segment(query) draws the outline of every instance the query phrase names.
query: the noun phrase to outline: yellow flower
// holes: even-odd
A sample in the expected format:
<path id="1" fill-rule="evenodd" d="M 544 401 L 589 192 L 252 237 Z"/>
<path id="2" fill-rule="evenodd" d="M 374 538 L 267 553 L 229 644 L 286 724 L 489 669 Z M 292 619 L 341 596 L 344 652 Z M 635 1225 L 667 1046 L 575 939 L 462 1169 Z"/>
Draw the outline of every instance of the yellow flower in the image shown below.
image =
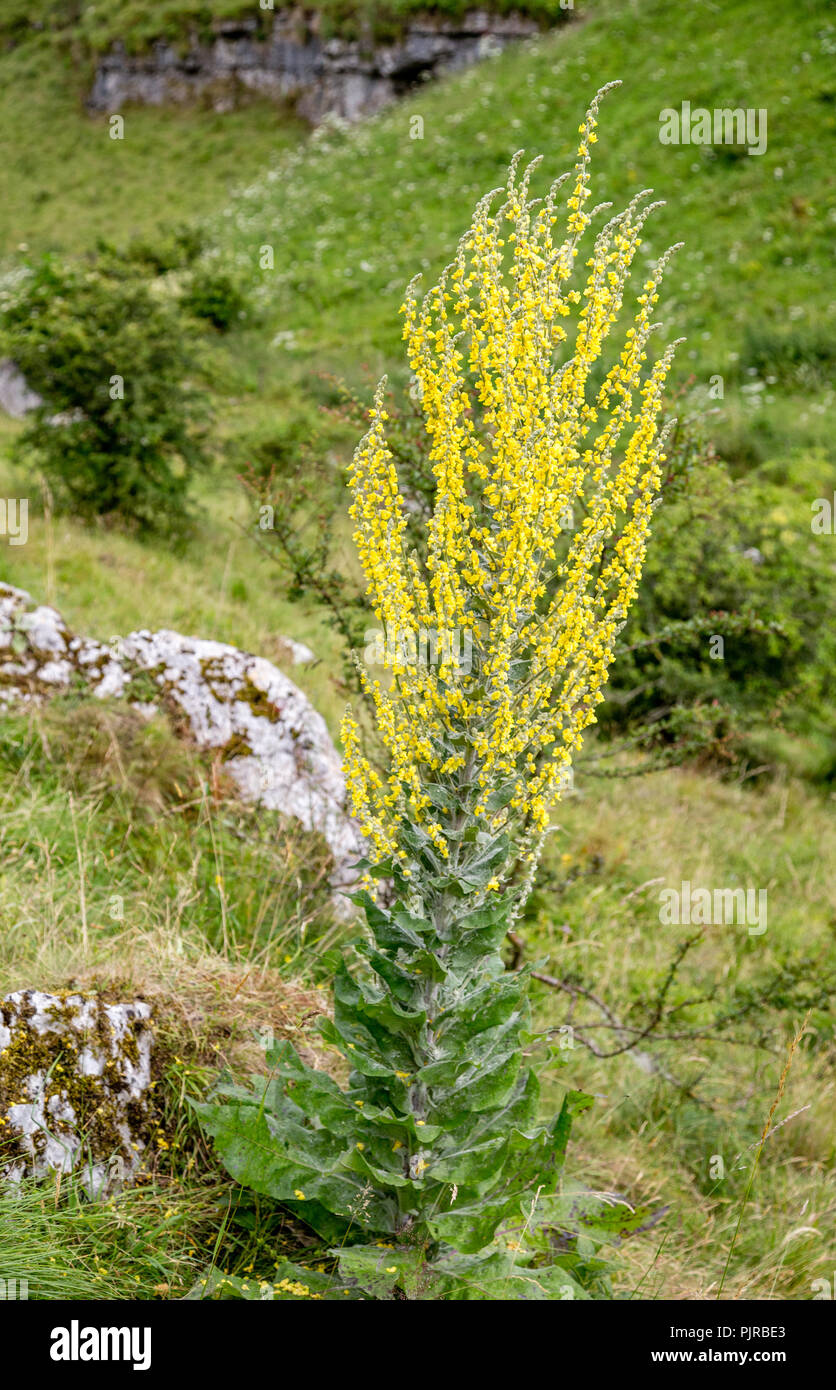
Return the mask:
<path id="1" fill-rule="evenodd" d="M 650 210 L 643 193 L 603 225 L 582 256 L 580 244 L 592 221 L 589 165 L 603 88 L 586 114 L 565 194 L 558 179 L 540 201 L 528 196 L 536 161 L 523 171 L 515 155 L 499 208 L 490 194 L 479 203 L 452 262 L 419 302 L 414 280 L 403 297 L 403 335 L 428 438 L 435 493 L 423 559 L 406 547 L 407 509 L 385 434 L 384 381 L 376 393 L 369 430 L 355 453 L 350 475 L 354 532 L 372 610 L 385 629 L 414 639 L 422 631 L 471 641 L 470 667 L 448 660 L 407 662 L 399 643 L 385 645 L 386 683 L 357 666 L 389 765 L 383 775 L 362 751 L 359 727 L 349 711 L 342 722 L 348 796 L 376 864 L 392 856 L 419 893 L 425 870 L 405 844 L 403 828 L 419 826 L 440 867 L 455 848 L 458 870 L 467 872 L 460 850 L 459 810 L 477 822 L 480 835 L 506 834 L 515 847 L 487 880 L 482 895 L 500 891 L 519 859 L 536 870 L 537 845 L 603 695 L 618 635 L 637 592 L 664 460 L 665 432 L 659 425 L 663 389 L 675 343 L 645 369 L 658 291 L 670 251 L 643 278 L 635 315 L 615 353 L 608 351 Z"/>

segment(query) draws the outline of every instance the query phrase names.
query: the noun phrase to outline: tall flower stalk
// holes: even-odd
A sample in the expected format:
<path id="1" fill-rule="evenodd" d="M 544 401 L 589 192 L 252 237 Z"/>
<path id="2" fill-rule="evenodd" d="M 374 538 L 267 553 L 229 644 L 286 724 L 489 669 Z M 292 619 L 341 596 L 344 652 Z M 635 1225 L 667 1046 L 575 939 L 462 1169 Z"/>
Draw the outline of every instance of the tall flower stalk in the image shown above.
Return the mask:
<path id="1" fill-rule="evenodd" d="M 334 1014 L 320 1029 L 350 1063 L 345 1087 L 304 1065 L 287 1043 L 272 1050 L 272 1075 L 202 1108 L 205 1123 L 233 1175 L 284 1202 L 334 1243 L 339 1287 L 370 1297 L 558 1297 L 572 1280 L 567 1264 L 512 1252 L 496 1233 L 558 1184 L 572 1115 L 587 1099 L 569 1092 L 557 1117 L 541 1121 L 537 1076 L 525 1063 L 527 974 L 505 971 L 500 946 L 532 882 L 548 819 L 603 694 L 616 639 L 637 591 L 665 454 L 660 402 L 675 344 L 645 367 L 666 254 L 645 278 L 613 363 L 604 369 L 608 339 L 618 324 L 645 220 L 654 207 L 641 192 L 622 213 L 602 219 L 608 204 L 590 211 L 590 160 L 603 88 L 581 124 L 576 163 L 540 200 L 529 196 L 532 172 L 515 156 L 505 187 L 482 198 L 450 264 L 420 301 L 413 281 L 402 306 L 408 356 L 431 444 L 436 499 L 422 553 L 406 549 L 407 509 L 387 443 L 383 382 L 351 471 L 352 515 L 371 606 L 386 635 L 380 676 L 362 671 L 385 758 L 382 770 L 363 754 L 358 725 L 349 711 L 343 723 L 349 796 L 369 845 L 368 876 L 391 883 L 389 895 L 359 894 L 371 930 L 360 971 L 341 964 L 335 981 Z M 435 660 L 415 660 L 418 633 L 432 634 Z M 585 234 L 597 216 L 604 222 L 584 254 Z"/>

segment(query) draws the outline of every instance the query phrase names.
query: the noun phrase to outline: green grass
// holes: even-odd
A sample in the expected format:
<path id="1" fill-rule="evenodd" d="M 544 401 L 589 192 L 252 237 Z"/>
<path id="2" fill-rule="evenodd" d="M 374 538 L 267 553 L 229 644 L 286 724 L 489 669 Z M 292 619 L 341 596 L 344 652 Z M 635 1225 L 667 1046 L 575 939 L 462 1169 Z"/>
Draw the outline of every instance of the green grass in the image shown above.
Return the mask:
<path id="1" fill-rule="evenodd" d="M 274 1256 L 286 1225 L 270 1205 L 254 1223 L 251 1199 L 231 1189 L 199 1135 L 185 1096 L 203 1093 L 222 1067 L 256 1069 L 264 1063 L 256 1030 L 299 1038 L 323 1005 L 311 984 L 323 975 L 322 953 L 347 937 L 347 928 L 334 922 L 328 878 L 330 858 L 320 839 L 277 816 L 242 806 L 224 781 L 222 769 L 183 744 L 161 718 L 146 724 L 125 704 L 66 697 L 41 710 L 6 714 L 0 723 L 0 922 L 0 995 L 28 988 L 94 990 L 110 1000 L 141 997 L 151 1001 L 156 1039 L 148 1139 L 136 1188 L 92 1204 L 73 1180 L 57 1178 L 0 1190 L 0 1268 L 3 1279 L 28 1279 L 30 1299 L 180 1298 L 217 1259 L 231 1273 L 251 1263 L 267 1226 Z"/>
<path id="2" fill-rule="evenodd" d="M 225 782 L 222 766 L 189 750 L 160 717 L 149 724 L 127 707 L 66 696 L 41 711 L 5 716 L 0 727 L 0 766 L 3 780 L 2 907 L 5 924 L 0 960 L 5 989 L 26 986 L 21 969 L 57 976 L 117 955 L 142 936 L 153 939 L 168 930 L 233 960 L 261 967 L 312 968 L 317 940 L 334 938 L 328 881 L 329 854 L 317 836 L 283 823 L 279 815 L 241 806 Z"/>
<path id="3" fill-rule="evenodd" d="M 809 0 L 791 9 L 744 0 L 723 7 L 689 4 L 671 25 L 669 7 L 655 0 L 633 6 L 608 1 L 590 10 L 584 22 L 410 96 L 377 119 L 293 155 L 246 190 L 223 220 L 228 255 L 253 270 L 260 244 L 276 247 L 276 270 L 259 273 L 265 301 L 284 332 L 293 334 L 293 351 L 279 354 L 275 372 L 302 379 L 313 361 L 332 360 L 357 378 L 360 365 L 404 377 L 398 311 L 404 284 L 420 269 L 428 281 L 449 258 L 479 195 L 501 183 L 514 150 L 545 156 L 541 184 L 570 166 L 577 123 L 596 87 L 617 77 L 624 83 L 604 104 L 593 169 L 593 197 L 622 206 L 643 186 L 667 200 L 651 221 L 643 253 L 647 262 L 676 240 L 686 242 L 670 270 L 661 311 L 671 332 L 688 335 L 677 364 L 678 379 L 706 390 L 713 375 L 725 378 L 724 412 L 745 408 L 750 432 L 764 431 L 766 449 L 826 443 L 832 430 L 833 388 L 773 390 L 768 359 L 749 363 L 750 334 L 760 323 L 818 343 L 825 337 L 832 361 L 834 308 L 821 288 L 832 280 L 836 187 L 830 151 L 836 129 L 831 47 L 835 40 L 826 5 Z M 659 112 L 686 99 L 696 105 L 767 108 L 768 149 L 762 157 L 724 158 L 724 149 L 661 145 Z M 411 120 L 423 119 L 423 139 L 410 139 Z M 763 382 L 754 402 L 741 386 Z M 776 343 L 774 369 L 782 373 L 781 349 Z"/>
<path id="4" fill-rule="evenodd" d="M 210 110 L 133 108 L 125 114 L 124 140 L 111 139 L 106 116 L 87 114 L 83 105 L 89 73 L 73 54 L 39 35 L 0 55 L 0 123 L 3 133 L 0 167 L 0 258 L 13 256 L 24 248 L 36 255 L 47 251 L 80 256 L 92 249 L 97 237 L 123 243 L 134 235 L 153 233 L 160 226 L 215 213 L 235 186 L 258 175 L 282 150 L 295 147 L 302 135 L 302 125 L 264 102 L 255 100 L 244 109 L 220 115 Z"/>
<path id="5" fill-rule="evenodd" d="M 637 1049 L 659 1069 L 649 1076 L 629 1053 L 598 1059 L 586 1045 L 607 1053 L 624 1042 L 601 1007 L 581 996 L 571 1017 L 577 1033 L 565 1068 L 546 1083 L 553 1098 L 568 1081 L 598 1096 L 589 1124 L 578 1125 L 575 1161 L 589 1185 L 626 1193 L 632 1202 L 672 1207 L 651 1236 L 624 1244 L 615 1287 L 627 1297 L 646 1273 L 641 1297 L 716 1298 L 758 1139 L 776 1092 L 789 1041 L 810 1009 L 809 1032 L 796 1055 L 774 1124 L 802 1110 L 767 1141 L 730 1269 L 725 1297 L 810 1299 L 812 1279 L 825 1274 L 836 1201 L 832 1167 L 836 1149 L 833 1072 L 836 893 L 829 868 L 835 854 L 833 796 L 825 800 L 794 781 L 757 791 L 681 769 L 635 781 L 608 782 L 605 795 L 579 771 L 576 795 L 558 809 L 559 824 L 522 932 L 528 960 L 546 960 L 543 972 L 593 992 L 619 1023 L 641 1030 L 652 1020 L 654 1001 L 679 948 L 698 929 L 659 923 L 659 891 L 663 885 L 757 885 L 769 891 L 766 933 L 751 937 L 742 926 L 710 926 L 678 967 L 665 1007 L 672 1011 Z M 567 1020 L 567 994 L 535 984 L 538 1019 L 558 1026 Z M 715 1154 L 723 1158 L 725 1174 L 715 1181 L 710 1170 Z"/>
<path id="6" fill-rule="evenodd" d="M 265 27 L 272 16 L 249 0 L 130 0 L 118 6 L 67 4 L 59 0 L 7 0 L 0 22 L 0 33 L 13 37 L 24 35 L 35 25 L 43 27 L 58 39 L 71 39 L 94 52 L 105 50 L 118 40 L 131 52 L 142 52 L 158 38 L 183 44 L 193 32 L 203 41 L 210 40 L 218 21 L 245 19 Z M 320 0 L 316 7 L 322 35 L 397 37 L 411 17 L 430 13 L 445 19 L 457 19 L 476 7 L 467 0 Z M 491 0 L 480 8 L 499 14 L 524 13 L 544 25 L 565 21 L 571 12 L 557 0 Z M 292 0 L 274 0 L 272 7 L 276 12 L 294 8 Z"/>
<path id="7" fill-rule="evenodd" d="M 43 1300 L 165 1299 L 184 1295 L 198 1274 L 197 1245 L 210 1222 L 215 1222 L 219 1192 L 147 1187 L 125 1192 L 105 1203 L 90 1203 L 71 1179 L 30 1182 L 0 1190 L 0 1266 L 8 1288 L 10 1280 L 26 1281 L 28 1298 Z"/>

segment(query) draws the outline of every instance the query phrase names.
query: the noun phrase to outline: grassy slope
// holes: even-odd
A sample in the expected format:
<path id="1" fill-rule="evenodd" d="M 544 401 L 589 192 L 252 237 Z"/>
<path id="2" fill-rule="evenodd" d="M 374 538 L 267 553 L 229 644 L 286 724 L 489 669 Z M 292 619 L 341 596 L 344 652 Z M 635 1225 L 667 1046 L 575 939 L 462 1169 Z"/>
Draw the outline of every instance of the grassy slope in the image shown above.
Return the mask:
<path id="1" fill-rule="evenodd" d="M 234 186 L 257 173 L 300 138 L 302 127 L 265 103 L 254 102 L 245 109 L 221 115 L 210 111 L 134 109 L 126 113 L 125 140 L 111 140 L 106 116 L 87 116 L 79 80 L 88 67 L 63 46 L 39 35 L 0 55 L 0 129 L 3 138 L 0 165 L 0 258 L 12 255 L 22 244 L 35 254 L 47 251 L 82 255 L 100 237 L 120 242 L 137 233 L 152 233 L 159 224 L 214 213 Z"/>
<path id="2" fill-rule="evenodd" d="M 758 792 L 681 769 L 661 776 L 596 786 L 577 776 L 578 796 L 559 808 L 559 828 L 544 866 L 544 891 L 526 928 L 529 957 L 548 955 L 547 972 L 583 984 L 611 1005 L 620 1021 L 642 1026 L 676 951 L 697 929 L 659 922 L 659 887 L 757 884 L 768 888 L 768 926 L 763 936 L 749 936 L 743 927 L 708 927 L 676 978 L 668 1004 L 679 1010 L 661 1031 L 685 1033 L 712 1013 L 715 1005 L 683 1006 L 716 990 L 720 1011 L 742 1008 L 770 975 L 777 981 L 753 1015 L 766 1045 L 754 1047 L 742 1018 L 712 1036 L 664 1043 L 649 1049 L 656 1062 L 685 1090 L 643 1073 L 629 1054 L 601 1061 L 576 1044 L 567 1068 L 571 1080 L 601 1097 L 589 1126 L 578 1126 L 576 1168 L 591 1185 L 628 1194 L 633 1201 L 673 1205 L 669 1216 L 651 1236 L 624 1244 L 618 1287 L 626 1294 L 641 1282 L 641 1297 L 704 1298 L 716 1296 L 755 1149 L 776 1091 L 789 1031 L 800 1024 L 809 1006 L 812 1033 L 796 1055 L 776 1121 L 809 1106 L 767 1142 L 724 1296 L 809 1298 L 811 1280 L 825 1271 L 829 1232 L 836 1217 L 833 1045 L 832 983 L 836 894 L 828 866 L 836 849 L 833 812 L 798 784 L 776 785 Z M 587 1036 L 604 1052 L 620 1045 L 597 1008 L 580 1006 L 575 1019 L 597 1025 Z M 539 1016 L 558 1025 L 566 1019 L 566 998 L 535 985 Z M 709 1167 L 718 1153 L 726 1164 L 723 1179 L 713 1182 Z M 797 970 L 805 984 L 795 992 L 789 982 Z"/>
<path id="3" fill-rule="evenodd" d="M 219 429 L 244 432 L 310 412 L 316 370 L 337 367 L 355 380 L 387 370 L 402 374 L 396 313 L 404 283 L 420 265 L 429 273 L 447 259 L 477 195 L 497 183 L 515 147 L 545 154 L 549 176 L 564 167 L 579 114 L 594 86 L 616 75 L 626 80 L 604 109 L 598 159 L 599 195 L 620 202 L 646 183 L 670 200 L 657 221 L 647 255 L 684 235 L 688 246 L 671 276 L 668 319 L 690 335 L 679 376 L 726 374 L 730 385 L 720 421 L 730 440 L 756 438 L 767 454 L 817 447 L 833 432 L 833 390 L 781 391 L 752 409 L 735 381 L 745 326 L 762 320 L 811 324 L 829 309 L 821 290 L 833 268 L 832 25 L 824 6 L 689 5 L 670 24 L 667 6 L 649 0 L 641 6 L 606 4 L 582 25 L 425 91 L 355 132 L 325 135 L 264 174 L 280 142 L 297 138 L 260 107 L 232 115 L 131 113 L 138 139 L 116 187 L 105 127 L 83 116 L 69 70 L 48 66 L 37 43 L 2 56 L 4 116 L 16 110 L 18 154 L 2 175 L 3 242 L 83 252 L 91 239 L 229 207 L 218 220 L 229 255 L 252 267 L 262 241 L 277 246 L 277 269 L 265 283 L 268 324 L 218 350 Z M 683 988 L 697 992 L 706 980 L 749 981 L 774 964 L 832 950 L 833 890 L 825 872 L 833 809 L 797 784 L 751 792 L 683 771 L 644 781 L 597 785 L 566 806 L 537 915 L 525 926 L 532 953 L 548 954 L 555 972 L 581 961 L 624 1010 L 652 990 L 676 940 L 644 892 L 624 900 L 648 880 L 770 884 L 770 931 L 752 942 L 718 929 L 684 971 Z M 194 806 L 187 813 L 167 774 L 161 793 L 171 831 L 150 845 L 135 770 L 117 787 L 66 755 L 76 716 L 59 712 L 44 744 L 38 728 L 10 726 L 6 745 L 2 987 L 56 981 L 87 966 L 107 970 L 128 957 L 136 970 L 159 950 L 199 953 L 206 935 L 223 955 L 216 857 L 233 858 L 245 827 L 227 810 L 214 815 L 205 766 L 191 769 Z M 566 1077 L 608 1097 L 578 1131 L 574 1170 L 587 1182 L 675 1204 L 662 1232 L 627 1243 L 618 1287 L 646 1295 L 699 1298 L 717 1285 L 741 1191 L 739 1172 L 712 1193 L 704 1177 L 711 1153 L 731 1159 L 757 1138 L 782 1066 L 775 1039 L 799 1022 L 795 1004 L 778 999 L 763 1012 L 771 1049 L 740 1049 L 720 1041 L 667 1045 L 664 1062 L 714 1106 L 691 1102 L 625 1060 L 600 1064 L 576 1048 Z M 279 632 L 309 641 L 325 659 L 319 669 L 293 672 L 333 723 L 344 695 L 334 687 L 332 635 L 276 596 L 270 570 L 239 533 L 243 507 L 230 479 L 220 475 L 203 495 L 206 517 L 199 542 L 181 558 L 118 536 L 33 517 L 29 545 L 3 551 L 4 576 L 57 603 L 76 627 L 104 636 L 139 625 L 170 625 L 230 640 L 273 657 Z M 726 1293 L 806 1298 L 832 1226 L 833 1106 L 826 1017 L 816 1046 L 795 1061 L 781 1115 L 811 1101 L 813 1106 L 770 1140 Z M 687 98 L 696 104 L 751 104 L 769 108 L 769 151 L 763 158 L 728 161 L 658 144 L 658 110 Z M 244 956 L 282 905 L 285 869 L 272 863 L 265 888 L 250 851 L 225 879 L 227 919 L 240 922 Z M 81 933 L 78 858 L 66 790 L 76 793 L 90 922 L 87 946 Z M 295 927 L 271 963 L 290 972 L 312 962 Z M 116 882 L 132 907 L 128 928 L 99 920 Z M 540 990 L 537 1007 L 546 1021 L 564 1017 L 551 992 Z M 177 881 L 194 900 L 171 934 Z M 231 176 L 252 181 L 248 195 L 226 201 Z M 268 346 L 275 329 L 294 333 L 295 350 Z M 424 117 L 424 140 L 407 138 L 413 114 Z M 102 735 L 130 749 L 129 729 Z M 52 202 L 35 199 L 37 188 L 53 189 Z"/>
<path id="4" fill-rule="evenodd" d="M 663 304 L 665 322 L 688 337 L 678 363 L 679 380 L 692 373 L 704 387 L 715 372 L 725 376 L 727 428 L 732 432 L 745 409 L 747 433 L 762 431 L 776 445 L 825 442 L 832 426 L 833 387 L 801 401 L 767 390 L 757 420 L 738 392 L 745 328 L 764 322 L 785 327 L 833 320 L 835 305 L 821 287 L 832 282 L 836 189 L 832 154 L 836 125 L 832 54 L 836 34 L 822 0 L 809 0 L 791 9 L 744 0 L 720 7 L 702 0 L 683 8 L 671 25 L 669 7 L 657 0 L 630 6 L 607 0 L 589 9 L 586 21 L 407 99 L 394 110 L 344 136 L 322 139 L 316 156 L 286 161 L 239 200 L 237 214 L 225 219 L 230 253 L 252 267 L 260 243 L 275 244 L 277 270 L 265 273 L 265 293 L 284 329 L 295 334 L 294 352 L 276 366 L 283 373 L 324 354 L 353 369 L 365 359 L 374 372 L 400 364 L 397 311 L 403 286 L 418 268 L 432 276 L 449 258 L 477 197 L 498 184 L 515 149 L 544 157 L 544 181 L 568 167 L 578 118 L 595 87 L 617 77 L 625 83 L 604 105 L 594 167 L 593 196 L 620 206 L 644 186 L 668 201 L 650 223 L 644 253 L 648 261 L 675 240 L 687 243 L 671 269 Z M 762 157 L 715 155 L 699 147 L 660 144 L 659 112 L 686 99 L 694 106 L 754 106 L 768 111 L 768 149 Z M 423 139 L 410 139 L 410 120 L 423 117 Z"/>
<path id="5" fill-rule="evenodd" d="M 403 378 L 397 311 L 404 284 L 417 267 L 431 273 L 449 256 L 477 195 L 498 182 L 515 147 L 545 154 L 548 176 L 565 167 L 578 114 L 597 83 L 621 74 L 626 85 L 607 99 L 596 153 L 597 194 L 619 203 L 645 184 L 670 200 L 654 222 L 647 257 L 679 237 L 688 243 L 671 270 L 663 310 L 672 330 L 688 334 L 677 368 L 680 384 L 692 375 L 703 394 L 712 373 L 725 375 L 727 392 L 712 425 L 734 459 L 736 445 L 777 461 L 796 448 L 808 456 L 812 498 L 836 484 L 829 444 L 836 424 L 833 385 L 740 390 L 754 383 L 739 362 L 745 327 L 764 321 L 799 328 L 833 315 L 822 287 L 832 282 L 834 208 L 832 65 L 827 8 L 810 0 L 789 12 L 781 5 L 688 6 L 672 27 L 657 0 L 636 7 L 605 0 L 585 22 L 422 92 L 376 120 L 344 135 L 327 133 L 267 167 L 286 129 L 257 106 L 230 116 L 138 111 L 136 149 L 120 148 L 126 179 L 118 194 L 111 181 L 115 145 L 80 110 L 68 72 L 45 67 L 45 50 L 25 46 L 0 58 L 3 100 L 17 111 L 19 160 L 6 168 L 0 218 L 15 212 L 5 240 L 82 251 L 97 232 L 119 239 L 136 221 L 181 220 L 213 200 L 225 209 L 214 221 L 231 257 L 253 270 L 261 244 L 275 245 L 276 270 L 260 273 L 267 324 L 217 349 L 218 432 L 221 436 L 282 429 L 311 415 L 319 370 L 339 370 L 366 389 L 384 370 Z M 55 597 L 74 623 L 100 633 L 157 620 L 213 631 L 270 653 L 277 630 L 305 636 L 270 590 L 269 570 L 254 562 L 235 525 L 244 516 L 230 477 L 220 476 L 204 500 L 212 517 L 209 565 L 201 548 L 181 562 L 115 540 L 105 548 L 125 560 L 100 566 L 101 541 L 63 522 L 55 538 Z M 709 159 L 704 151 L 659 144 L 658 112 L 686 97 L 696 103 L 749 102 L 769 110 L 769 149 L 762 158 Z M 36 522 L 31 547 L 6 551 L 8 578 L 43 591 L 46 548 Z M 62 184 L 61 215 L 31 205 L 32 188 L 48 186 L 57 165 L 81 171 L 82 179 Z M 259 174 L 239 198 L 225 199 L 229 173 L 217 146 L 235 156 L 239 177 Z M 135 572 L 147 563 L 158 582 L 138 593 Z M 411 116 L 424 118 L 424 140 L 409 140 Z"/>

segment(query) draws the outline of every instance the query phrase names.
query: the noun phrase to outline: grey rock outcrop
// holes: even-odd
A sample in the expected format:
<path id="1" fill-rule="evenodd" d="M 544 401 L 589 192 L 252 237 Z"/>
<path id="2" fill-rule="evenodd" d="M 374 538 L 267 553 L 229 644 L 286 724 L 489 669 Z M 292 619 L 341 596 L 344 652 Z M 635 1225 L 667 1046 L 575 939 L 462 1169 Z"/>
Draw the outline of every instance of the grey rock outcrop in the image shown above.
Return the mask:
<path id="1" fill-rule="evenodd" d="M 234 108 L 243 93 L 251 92 L 294 108 L 298 115 L 315 126 L 330 114 L 351 122 L 378 111 L 413 86 L 430 77 L 464 67 L 538 32 L 536 21 L 518 14 L 499 15 L 475 9 L 456 19 L 428 15 L 405 22 L 400 38 L 389 42 L 323 35 L 322 17 L 312 10 L 285 9 L 277 11 L 265 33 L 257 17 L 216 21 L 212 40 L 203 43 L 194 35 L 184 51 L 161 39 L 145 54 L 128 54 L 120 44 L 100 59 L 88 103 L 90 110 L 115 113 L 130 103 L 161 105 L 208 100 L 217 111 Z"/>
<path id="2" fill-rule="evenodd" d="M 106 644 L 72 634 L 55 608 L 37 604 L 25 591 L 0 583 L 0 705 L 43 698 L 81 679 L 95 697 L 123 697 L 150 714 L 158 708 L 175 712 L 199 747 L 217 750 L 242 799 L 282 812 L 323 835 L 335 861 L 332 886 L 337 890 L 353 881 L 352 866 L 362 851 L 360 833 L 346 811 L 342 764 L 323 719 L 289 678 L 269 661 L 220 642 L 185 636 L 169 630 L 135 632 Z"/>

